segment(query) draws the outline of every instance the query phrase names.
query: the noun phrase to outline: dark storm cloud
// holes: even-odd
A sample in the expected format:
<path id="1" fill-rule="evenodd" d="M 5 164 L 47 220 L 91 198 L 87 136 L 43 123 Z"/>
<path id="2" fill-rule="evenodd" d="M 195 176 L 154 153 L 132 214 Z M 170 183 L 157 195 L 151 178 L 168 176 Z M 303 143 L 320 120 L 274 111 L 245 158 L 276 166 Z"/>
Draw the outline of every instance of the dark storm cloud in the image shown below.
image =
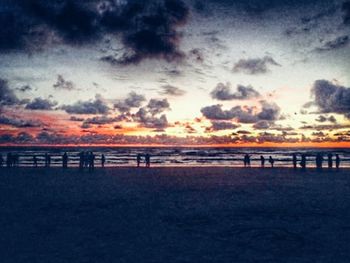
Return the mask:
<path id="1" fill-rule="evenodd" d="M 326 20 L 331 17 L 338 11 L 339 7 L 339 6 L 333 3 L 327 3 L 329 4 L 325 6 L 323 5 L 318 8 L 315 5 L 313 8 L 314 14 L 305 16 L 301 19 L 300 23 L 295 24 L 291 27 L 289 28 L 285 31 L 285 35 L 289 37 L 294 35 L 298 35 L 298 34 L 302 35 L 310 34 L 310 33 L 322 30 L 321 28 L 326 24 L 330 23 Z"/>
<path id="2" fill-rule="evenodd" d="M 38 143 L 47 144 L 61 144 L 74 143 L 78 143 L 77 137 L 75 136 L 64 136 L 60 134 L 56 133 L 51 133 L 44 131 L 42 132 L 40 132 L 35 138 Z"/>
<path id="3" fill-rule="evenodd" d="M 206 132 L 220 131 L 223 130 L 233 130 L 239 128 L 240 126 L 239 124 L 231 123 L 233 122 L 221 121 L 212 121 L 211 124 L 211 126 L 206 128 Z"/>
<path id="4" fill-rule="evenodd" d="M 35 140 L 35 138 L 31 135 L 25 132 L 19 132 L 17 136 L 6 134 L 0 135 L 0 143 L 6 143 L 4 144 L 11 143 L 19 144 L 28 143 L 33 143 Z"/>
<path id="5" fill-rule="evenodd" d="M 232 10 L 240 11 L 246 15 L 248 14 L 252 17 L 260 17 L 264 12 L 272 10 L 281 10 L 300 9 L 307 5 L 311 5 L 315 6 L 319 2 L 316 0 L 307 0 L 309 1 L 301 0 L 234 0 L 208 0 L 204 1 L 196 0 L 191 0 L 194 9 L 199 13 L 205 15 L 211 14 L 214 10 L 218 10 L 224 12 L 228 14 L 232 14 Z M 330 1 L 326 0 L 324 2 L 333 3 Z"/>
<path id="6" fill-rule="evenodd" d="M 12 126 L 18 128 L 27 128 L 40 127 L 42 124 L 40 122 L 32 120 L 26 120 L 16 117 L 12 117 L 0 116 L 0 125 L 7 125 Z"/>
<path id="7" fill-rule="evenodd" d="M 158 114 L 170 109 L 170 105 L 167 99 L 151 99 L 146 107 L 151 114 L 154 115 Z"/>
<path id="8" fill-rule="evenodd" d="M 231 109 L 233 116 L 239 123 L 254 123 L 260 120 L 258 118 L 257 116 L 254 112 L 254 108 L 252 107 L 246 107 L 236 106 Z"/>
<path id="9" fill-rule="evenodd" d="M 232 110 L 224 110 L 222 109 L 222 105 L 218 104 L 216 105 L 208 106 L 204 107 L 201 109 L 201 113 L 208 119 L 213 120 L 230 120 L 234 118 L 234 114 L 233 114 Z"/>
<path id="10" fill-rule="evenodd" d="M 326 130 L 332 131 L 335 130 L 346 129 L 350 128 L 350 125 L 346 124 L 324 124 L 320 125 L 305 125 L 300 127 L 299 129 L 308 130 L 315 130 L 319 131 Z"/>
<path id="11" fill-rule="evenodd" d="M 273 58 L 269 56 L 264 56 L 266 57 L 260 58 L 242 59 L 235 63 L 233 67 L 233 72 L 237 73 L 239 72 L 247 74 L 252 75 L 264 74 L 270 71 L 268 66 L 282 66 L 276 62 Z"/>
<path id="12" fill-rule="evenodd" d="M 160 88 L 163 89 L 159 92 L 161 95 L 176 96 L 182 96 L 187 93 L 183 90 L 177 87 L 170 85 L 165 85 Z"/>
<path id="13" fill-rule="evenodd" d="M 69 90 L 73 90 L 75 87 L 74 83 L 71 81 L 65 80 L 62 75 L 58 75 L 57 78 L 57 79 L 56 83 L 52 86 L 56 89 Z"/>
<path id="14" fill-rule="evenodd" d="M 183 55 L 177 46 L 181 37 L 176 28 L 186 22 L 189 11 L 186 5 L 180 0 L 147 0 L 143 1 L 133 0 L 120 1 L 108 0 L 91 0 L 87 1 L 77 0 L 48 1 L 43 0 L 0 0 L 0 5 L 2 9 L 0 13 L 0 21 L 2 25 L 0 32 L 0 50 L 4 51 L 14 49 L 26 49 L 35 47 L 39 49 L 44 48 L 46 44 L 54 41 L 70 45 L 83 45 L 93 43 L 110 35 L 119 36 L 127 49 L 131 51 L 131 55 L 124 59 L 123 63 L 136 63 L 145 58 L 161 57 L 170 61 L 181 58 Z"/>
<path id="15" fill-rule="evenodd" d="M 25 92 L 30 91 L 32 90 L 31 86 L 27 85 L 25 85 L 23 86 L 15 89 L 21 92 Z"/>
<path id="16" fill-rule="evenodd" d="M 332 139 L 325 134 L 325 136 L 314 138 L 314 139 L 304 136 L 295 137 L 295 135 L 291 137 L 284 133 L 278 133 L 262 132 L 255 136 L 247 134 L 241 134 L 235 133 L 231 135 L 218 136 L 214 135 L 210 136 L 192 136 L 180 137 L 163 134 L 158 134 L 154 136 L 133 136 L 121 134 L 110 135 L 104 134 L 91 133 L 87 131 L 84 135 L 80 136 L 72 135 L 67 135 L 44 131 L 33 137 L 27 133 L 19 133 L 18 135 L 4 134 L 0 135 L 0 144 L 6 144 L 10 143 L 17 144 L 28 142 L 32 144 L 62 144 L 60 145 L 69 144 L 111 144 L 130 145 L 141 144 L 174 145 L 200 145 L 221 144 L 226 145 L 234 143 L 236 144 L 243 143 L 260 143 L 270 142 L 282 144 L 285 143 L 310 142 L 322 142 L 326 141 L 330 142 L 349 141 L 350 139 L 348 133 L 343 134 L 339 134 L 337 138 Z"/>
<path id="17" fill-rule="evenodd" d="M 0 107 L 3 106 L 8 106 L 15 105 L 20 103 L 20 101 L 15 94 L 14 91 L 9 88 L 7 80 L 3 79 L 0 78 Z"/>
<path id="18" fill-rule="evenodd" d="M 243 130 L 239 130 L 238 132 L 237 130 L 237 134 L 240 134 L 247 135 L 252 133 L 249 131 Z"/>
<path id="19" fill-rule="evenodd" d="M 323 116 L 325 115 L 321 115 L 315 120 L 318 122 L 319 122 L 323 123 L 328 121 L 334 123 L 336 123 L 337 122 L 334 116 L 333 115 L 329 117 Z"/>
<path id="20" fill-rule="evenodd" d="M 260 120 L 274 121 L 279 119 L 281 110 L 279 106 L 278 105 L 274 103 L 270 103 L 266 101 L 260 101 L 262 108 L 261 112 L 257 115 Z"/>
<path id="21" fill-rule="evenodd" d="M 80 118 L 75 116 L 71 116 L 69 120 L 72 121 L 77 122 L 81 122 L 85 120 L 84 118 Z"/>
<path id="22" fill-rule="evenodd" d="M 20 132 L 16 137 L 16 139 L 15 137 L 17 143 L 31 143 L 33 142 L 35 138 L 33 136 L 26 132 Z"/>
<path id="23" fill-rule="evenodd" d="M 336 123 L 338 121 L 336 119 L 333 115 L 329 117 L 328 120 L 333 123 Z"/>
<path id="24" fill-rule="evenodd" d="M 204 61 L 204 55 L 201 49 L 197 48 L 190 50 L 189 53 L 189 57 L 193 59 L 195 62 L 199 63 L 203 63 Z"/>
<path id="25" fill-rule="evenodd" d="M 109 117 L 105 115 L 101 116 L 96 116 L 92 118 L 87 118 L 89 119 L 84 120 L 83 125 L 100 125 L 111 124 L 117 121 L 119 121 L 119 119 L 114 117 Z"/>
<path id="26" fill-rule="evenodd" d="M 130 111 L 131 107 L 132 108 L 140 107 L 141 105 L 146 99 L 143 95 L 138 94 L 135 92 L 130 92 L 124 100 L 121 100 L 114 104 L 114 108 L 115 108 L 120 112 L 122 113 Z"/>
<path id="27" fill-rule="evenodd" d="M 165 74 L 171 77 L 178 77 L 184 74 L 183 73 L 181 70 L 175 69 L 167 69 L 166 71 L 165 69 Z"/>
<path id="28" fill-rule="evenodd" d="M 143 107 L 138 110 L 133 116 L 133 120 L 137 122 L 143 127 L 150 128 L 158 130 L 162 130 L 168 127 L 169 126 L 167 118 L 165 114 L 162 113 L 165 111 L 170 110 L 170 105 L 167 99 L 151 99 L 146 106 Z"/>
<path id="29" fill-rule="evenodd" d="M 108 113 L 110 109 L 106 103 L 102 100 L 100 96 L 96 95 L 96 96 L 95 100 L 85 101 L 79 101 L 74 104 L 70 105 L 64 105 L 60 108 L 71 114 L 108 114 Z"/>
<path id="30" fill-rule="evenodd" d="M 267 132 L 263 132 L 258 135 L 256 139 L 258 143 L 264 143 L 268 142 L 277 143 L 285 143 L 287 142 L 292 143 L 299 142 L 299 139 L 295 138 L 290 138 L 286 137 L 286 135 L 282 133 L 283 134 L 276 134 Z"/>
<path id="31" fill-rule="evenodd" d="M 271 123 L 269 121 L 263 120 L 261 121 L 259 121 L 253 125 L 254 130 L 255 129 L 259 129 L 257 130 L 261 129 L 265 130 L 270 128 L 271 127 Z"/>
<path id="32" fill-rule="evenodd" d="M 33 100 L 26 105 L 25 109 L 34 110 L 53 110 L 53 106 L 54 108 L 57 104 L 57 102 L 49 100 L 50 99 L 45 99 L 38 97 Z"/>
<path id="33" fill-rule="evenodd" d="M 250 107 L 246 106 L 244 107 L 240 106 L 236 106 L 228 110 L 223 110 L 220 104 L 216 105 L 208 106 L 201 109 L 202 114 L 209 120 L 229 120 L 236 119 L 240 123 L 256 123 L 261 120 L 269 121 L 274 122 L 280 118 L 280 110 L 279 106 L 274 103 L 269 103 L 265 101 L 260 101 L 261 106 L 261 110 L 257 113 L 255 107 Z"/>
<path id="34" fill-rule="evenodd" d="M 348 2 L 344 2 L 342 6 L 342 9 L 344 13 L 344 24 L 350 24 L 350 1 L 346 1 Z"/>
<path id="35" fill-rule="evenodd" d="M 164 114 L 158 117 L 151 113 L 145 108 L 141 108 L 135 115 L 134 120 L 138 122 L 139 122 L 142 127 L 157 129 L 163 129 L 167 127 L 168 127 L 168 123 L 166 115 Z"/>
<path id="36" fill-rule="evenodd" d="M 316 51 L 321 52 L 335 50 L 346 47 L 349 44 L 350 40 L 349 36 L 345 35 L 346 36 L 340 36 L 336 38 L 333 40 L 327 42 L 322 46 L 318 48 L 315 49 Z"/>
<path id="37" fill-rule="evenodd" d="M 210 93 L 211 97 L 214 99 L 225 101 L 226 100 L 243 100 L 255 98 L 262 96 L 252 87 L 250 86 L 237 85 L 237 89 L 234 93 L 232 90 L 231 84 L 227 83 L 226 85 L 222 83 L 218 83 L 214 90 Z"/>
<path id="38" fill-rule="evenodd" d="M 316 80 L 312 88 L 311 92 L 314 98 L 313 104 L 323 113 L 336 113 L 345 115 L 348 118 L 350 118 L 350 88 L 345 87 L 338 85 L 326 80 Z"/>

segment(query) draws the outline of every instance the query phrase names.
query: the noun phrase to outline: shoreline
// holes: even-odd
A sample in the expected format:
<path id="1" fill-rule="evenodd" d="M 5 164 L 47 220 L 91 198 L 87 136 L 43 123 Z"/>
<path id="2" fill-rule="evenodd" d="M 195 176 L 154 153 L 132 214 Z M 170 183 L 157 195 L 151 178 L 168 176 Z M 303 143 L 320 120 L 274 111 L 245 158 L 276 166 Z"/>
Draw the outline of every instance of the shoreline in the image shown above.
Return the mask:
<path id="1" fill-rule="evenodd" d="M 207 173 L 208 175 L 224 173 L 225 174 L 243 174 L 241 175 L 256 173 L 274 175 L 283 175 L 283 173 L 290 174 L 305 174 L 309 173 L 322 175 L 327 174 L 346 174 L 350 172 L 350 167 L 342 167 L 338 169 L 334 168 L 329 168 L 317 169 L 316 167 L 312 167 L 304 169 L 289 167 L 258 167 L 226 166 L 154 166 L 150 168 L 145 167 L 125 166 L 115 167 L 95 167 L 95 170 L 89 171 L 87 167 L 82 170 L 77 167 L 70 167 L 66 168 L 58 167 L 14 167 L 10 168 L 4 167 L 0 168 L 0 174 L 16 174 L 16 172 L 20 172 L 22 174 L 27 172 L 31 174 L 34 173 L 45 173 L 49 174 L 51 172 L 66 174 L 71 172 L 75 174 L 120 174 L 124 172 L 128 174 L 157 174 L 162 175 L 171 173 L 172 174 L 176 174 L 180 172 L 188 174 L 194 173 L 193 175 L 199 174 L 204 175 Z"/>

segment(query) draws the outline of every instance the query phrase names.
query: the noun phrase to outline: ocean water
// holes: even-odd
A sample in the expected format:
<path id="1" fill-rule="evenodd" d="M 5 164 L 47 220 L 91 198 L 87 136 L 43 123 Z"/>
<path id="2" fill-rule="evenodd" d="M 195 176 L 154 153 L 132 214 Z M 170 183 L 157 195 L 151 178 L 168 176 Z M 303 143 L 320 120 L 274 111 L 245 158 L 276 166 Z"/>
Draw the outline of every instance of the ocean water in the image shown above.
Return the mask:
<path id="1" fill-rule="evenodd" d="M 101 155 L 104 154 L 106 158 L 106 162 L 105 166 L 109 167 L 126 166 L 136 166 L 136 155 L 139 153 L 143 154 L 150 153 L 152 166 L 243 166 L 243 156 L 247 154 L 251 155 L 251 166 L 256 167 L 260 166 L 260 156 L 263 155 L 266 159 L 265 166 L 269 166 L 267 160 L 270 155 L 274 158 L 276 167 L 288 167 L 292 166 L 292 153 L 297 153 L 299 161 L 302 153 L 307 154 L 307 166 L 311 167 L 315 166 L 315 154 L 321 152 L 325 157 L 324 166 L 327 165 L 327 153 L 339 154 L 341 161 L 341 167 L 350 167 L 350 148 L 339 148 L 335 149 L 325 148 L 320 149 L 310 148 L 231 148 L 198 148 L 176 147 L 154 147 L 150 148 L 132 147 L 1 147 L 0 152 L 5 160 L 8 152 L 14 153 L 19 155 L 19 165 L 25 167 L 33 165 L 33 155 L 37 156 L 39 166 L 44 166 L 44 154 L 47 153 L 51 155 L 51 166 L 62 166 L 62 153 L 67 152 L 69 159 L 69 166 L 74 167 L 79 166 L 79 157 L 78 155 L 80 151 L 93 151 L 96 156 L 95 164 L 98 168 L 101 162 Z"/>

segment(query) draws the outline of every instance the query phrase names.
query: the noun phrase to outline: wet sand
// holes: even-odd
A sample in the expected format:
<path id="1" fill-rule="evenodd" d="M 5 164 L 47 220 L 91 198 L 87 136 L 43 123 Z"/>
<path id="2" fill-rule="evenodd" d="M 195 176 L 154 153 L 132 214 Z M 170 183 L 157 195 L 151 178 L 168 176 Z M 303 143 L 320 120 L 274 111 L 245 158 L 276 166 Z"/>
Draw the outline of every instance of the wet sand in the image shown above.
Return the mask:
<path id="1" fill-rule="evenodd" d="M 266 169 L 225 168 L 221 167 L 178 168 L 115 168 L 97 169 L 93 172 L 80 172 L 76 169 L 36 168 L 0 169 L 0 262 L 6 263 L 33 262 L 52 263 L 63 262 L 230 262 L 350 262 L 350 169 L 330 170 L 325 169 L 321 172 L 311 169 L 305 172 L 286 168 Z"/>

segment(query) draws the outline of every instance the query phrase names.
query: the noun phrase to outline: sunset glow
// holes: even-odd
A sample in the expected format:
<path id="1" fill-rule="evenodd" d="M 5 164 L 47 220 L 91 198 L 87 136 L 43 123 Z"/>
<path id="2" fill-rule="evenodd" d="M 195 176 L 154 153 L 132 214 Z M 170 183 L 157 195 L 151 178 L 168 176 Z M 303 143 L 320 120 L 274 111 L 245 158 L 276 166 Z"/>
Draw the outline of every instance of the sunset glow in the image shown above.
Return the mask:
<path id="1" fill-rule="evenodd" d="M 314 1 L 217 1 L 173 0 L 139 1 L 134 0 L 116 1 L 45 1 L 38 0 L 18 1 L 0 0 L 0 21 L 5 21 L 0 33 L 0 145 L 27 145 L 165 146 L 240 147 L 350 147 L 350 15 L 349 4 L 342 0 Z M 12 16 L 19 17 L 18 21 L 10 20 Z"/>

